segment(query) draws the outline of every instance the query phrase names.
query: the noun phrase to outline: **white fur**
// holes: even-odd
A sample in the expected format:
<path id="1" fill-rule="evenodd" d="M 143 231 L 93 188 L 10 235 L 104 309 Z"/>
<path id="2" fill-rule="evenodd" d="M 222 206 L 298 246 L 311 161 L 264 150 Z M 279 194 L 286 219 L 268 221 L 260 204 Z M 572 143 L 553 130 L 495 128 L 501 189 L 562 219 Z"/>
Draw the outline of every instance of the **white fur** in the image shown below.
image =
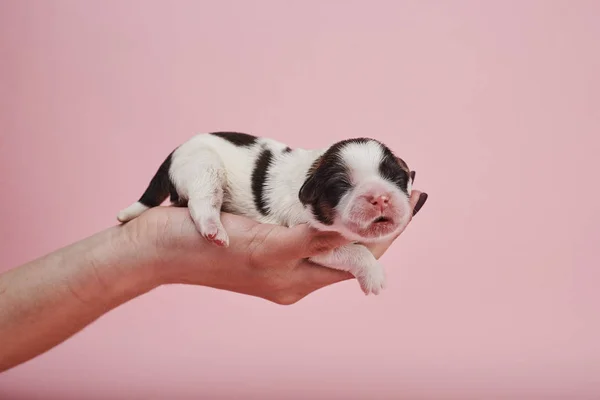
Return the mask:
<path id="1" fill-rule="evenodd" d="M 313 150 L 295 149 L 291 152 L 284 152 L 286 145 L 267 138 L 259 138 L 256 144 L 250 147 L 237 146 L 220 137 L 209 134 L 197 134 L 173 152 L 170 174 L 171 179 L 181 197 L 188 199 L 190 213 L 199 231 L 207 239 L 221 245 L 228 246 L 228 237 L 220 221 L 220 211 L 222 207 L 234 213 L 246 216 L 259 222 L 291 226 L 307 222 L 319 230 L 339 232 L 350 240 L 374 242 L 387 239 L 401 230 L 408 221 L 408 198 L 395 186 L 381 177 L 378 170 L 383 155 L 381 147 L 375 141 L 361 144 L 351 143 L 343 148 L 340 154 L 343 160 L 353 171 L 351 178 L 356 188 L 343 196 L 338 207 L 340 214 L 331 226 L 324 225 L 315 220 L 309 207 L 305 207 L 299 202 L 298 194 L 314 161 L 324 153 L 327 149 Z M 351 244 L 310 259 L 321 265 L 351 272 L 358 280 L 363 292 L 378 294 L 385 286 L 385 276 L 383 268 L 366 247 L 358 244 Z M 389 196 L 406 214 L 393 218 L 399 222 L 397 228 L 380 237 L 365 238 L 346 227 L 352 215 L 362 219 L 360 204 L 361 196 L 378 190 Z M 266 203 L 271 212 L 266 216 L 260 213 L 254 202 L 250 178 L 257 159 L 263 149 L 270 149 L 274 155 L 265 189 Z M 139 203 L 135 203 L 119 213 L 119 220 L 124 222 L 135 218 L 148 208 Z"/>
<path id="2" fill-rule="evenodd" d="M 141 214 L 148 209 L 148 207 L 138 202 L 135 202 L 124 210 L 120 211 L 117 217 L 118 221 L 123 222 L 127 222 L 135 218 Z"/>
<path id="3" fill-rule="evenodd" d="M 378 295 L 386 286 L 386 278 L 384 269 L 381 263 L 378 262 L 372 254 L 365 246 L 358 244 L 350 244 L 336 249 L 330 252 L 310 258 L 312 262 L 332 268 L 350 272 L 356 277 L 364 293 L 368 294 L 372 293 Z"/>

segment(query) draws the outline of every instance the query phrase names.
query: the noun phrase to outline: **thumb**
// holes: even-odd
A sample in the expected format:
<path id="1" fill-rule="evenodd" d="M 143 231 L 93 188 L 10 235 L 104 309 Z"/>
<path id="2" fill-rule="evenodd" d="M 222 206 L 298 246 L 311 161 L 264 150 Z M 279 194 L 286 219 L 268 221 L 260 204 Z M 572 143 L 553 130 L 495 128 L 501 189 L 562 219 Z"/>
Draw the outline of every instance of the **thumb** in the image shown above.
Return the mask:
<path id="1" fill-rule="evenodd" d="M 274 256 L 284 257 L 288 259 L 299 259 L 308 258 L 334 249 L 350 242 L 337 233 L 333 232 L 321 232 L 313 228 L 306 224 L 302 224 L 289 228 L 278 229 L 270 235 L 272 239 L 273 243 L 265 243 L 271 246 L 271 254 Z"/>
<path id="2" fill-rule="evenodd" d="M 312 257 L 320 254 L 328 252 L 346 244 L 350 243 L 350 241 L 337 232 L 318 232 L 312 236 L 311 240 L 305 248 L 303 257 L 306 258 Z"/>

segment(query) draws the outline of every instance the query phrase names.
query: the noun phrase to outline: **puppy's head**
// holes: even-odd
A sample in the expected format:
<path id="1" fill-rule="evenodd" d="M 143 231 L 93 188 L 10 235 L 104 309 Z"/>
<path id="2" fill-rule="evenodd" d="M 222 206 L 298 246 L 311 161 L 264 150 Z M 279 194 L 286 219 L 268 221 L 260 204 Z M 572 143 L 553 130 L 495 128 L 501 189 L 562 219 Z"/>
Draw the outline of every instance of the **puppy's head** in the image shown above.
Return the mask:
<path id="1" fill-rule="evenodd" d="M 412 188 L 412 174 L 405 162 L 394 155 L 390 149 L 374 139 L 360 138 L 345 140 L 334 144 L 313 164 L 304 183 L 299 192 L 299 200 L 311 210 L 317 226 L 330 230 L 338 231 L 348 239 L 365 242 L 370 242 L 388 238 L 401 231 L 409 221 L 411 212 L 409 199 Z"/>

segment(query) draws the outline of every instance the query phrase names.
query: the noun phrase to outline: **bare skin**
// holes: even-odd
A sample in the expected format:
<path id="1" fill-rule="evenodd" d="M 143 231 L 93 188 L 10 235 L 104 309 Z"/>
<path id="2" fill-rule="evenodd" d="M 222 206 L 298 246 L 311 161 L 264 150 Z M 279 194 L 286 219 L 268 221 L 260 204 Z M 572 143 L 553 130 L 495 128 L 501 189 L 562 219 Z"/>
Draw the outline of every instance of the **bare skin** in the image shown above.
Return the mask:
<path id="1" fill-rule="evenodd" d="M 259 297 L 283 305 L 293 304 L 314 291 L 353 277 L 347 273 L 317 266 L 306 261 L 307 258 L 346 244 L 346 240 L 336 234 L 320 233 L 303 224 L 292 228 L 257 223 L 246 218 L 223 213 L 222 222 L 230 237 L 230 247 L 220 248 L 207 243 L 197 231 L 185 208 L 159 207 L 148 211 L 126 225 L 112 227 L 97 234 L 23 265 L 0 274 L 0 372 L 22 363 L 52 348 L 70 337 L 110 310 L 161 285 L 176 283 L 200 285 Z M 411 205 L 417 212 L 427 197 L 414 190 L 411 197 Z M 387 243 L 368 247 L 377 258 L 381 257 L 396 238 Z"/>

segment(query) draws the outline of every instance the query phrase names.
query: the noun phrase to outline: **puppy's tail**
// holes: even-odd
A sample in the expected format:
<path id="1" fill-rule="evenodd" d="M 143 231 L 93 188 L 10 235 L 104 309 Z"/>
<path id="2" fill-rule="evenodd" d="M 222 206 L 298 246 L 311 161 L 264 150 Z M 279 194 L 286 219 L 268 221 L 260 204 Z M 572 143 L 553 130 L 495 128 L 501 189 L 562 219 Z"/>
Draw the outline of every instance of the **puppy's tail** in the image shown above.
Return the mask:
<path id="1" fill-rule="evenodd" d="M 117 216 L 118 221 L 125 223 L 137 217 L 150 208 L 158 206 L 163 203 L 170 193 L 174 193 L 174 188 L 169 175 L 171 165 L 171 161 L 173 153 L 171 153 L 162 163 L 143 194 L 138 201 L 132 204 L 128 207 L 120 211 Z"/>
<path id="2" fill-rule="evenodd" d="M 124 223 L 129 221 L 137 217 L 150 208 L 140 202 L 135 202 L 128 207 L 122 210 L 118 213 L 117 218 L 119 222 Z"/>

